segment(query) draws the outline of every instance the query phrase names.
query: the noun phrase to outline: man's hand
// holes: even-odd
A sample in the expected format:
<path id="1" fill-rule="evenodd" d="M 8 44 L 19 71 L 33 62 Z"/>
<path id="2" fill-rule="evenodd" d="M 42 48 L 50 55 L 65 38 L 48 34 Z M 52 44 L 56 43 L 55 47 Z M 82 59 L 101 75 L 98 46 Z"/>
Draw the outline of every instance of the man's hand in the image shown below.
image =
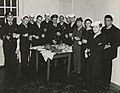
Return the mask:
<path id="1" fill-rule="evenodd" d="M 112 45 L 109 44 L 105 45 L 104 49 L 110 48 L 111 46 Z"/>
<path id="2" fill-rule="evenodd" d="M 39 36 L 35 36 L 35 39 L 39 39 Z"/>
<path id="3" fill-rule="evenodd" d="M 6 39 L 9 40 L 10 40 L 10 36 L 6 35 Z"/>
<path id="4" fill-rule="evenodd" d="M 79 37 L 75 37 L 74 36 L 75 40 L 80 40 L 80 38 Z"/>
<path id="5" fill-rule="evenodd" d="M 34 35 L 32 36 L 36 39 L 39 39 L 39 36 Z"/>
<path id="6" fill-rule="evenodd" d="M 68 36 L 69 35 L 65 34 L 65 38 L 68 38 Z"/>
<path id="7" fill-rule="evenodd" d="M 72 37 L 73 34 L 71 33 L 69 33 L 69 37 Z"/>
<path id="8" fill-rule="evenodd" d="M 22 35 L 25 37 L 28 37 L 28 33 Z"/>
<path id="9" fill-rule="evenodd" d="M 45 34 L 41 34 L 43 35 L 40 37 L 44 38 L 45 36 Z"/>
<path id="10" fill-rule="evenodd" d="M 52 40 L 53 43 L 56 44 L 57 44 L 57 41 L 56 40 Z"/>
<path id="11" fill-rule="evenodd" d="M 87 58 L 91 55 L 88 55 L 88 52 L 90 52 L 90 49 L 86 48 L 85 51 L 85 58 Z"/>
<path id="12" fill-rule="evenodd" d="M 82 45 L 82 42 L 80 41 L 78 41 L 78 45 Z"/>
<path id="13" fill-rule="evenodd" d="M 20 34 L 13 33 L 13 38 L 19 38 L 20 36 Z"/>
<path id="14" fill-rule="evenodd" d="M 60 36 L 62 34 L 59 32 L 57 32 L 57 36 Z"/>
<path id="15" fill-rule="evenodd" d="M 82 43 L 87 43 L 87 41 L 88 40 L 84 39 L 83 38 Z"/>
<path id="16" fill-rule="evenodd" d="M 32 35 L 30 35 L 29 38 L 29 40 L 33 41 L 32 40 Z"/>

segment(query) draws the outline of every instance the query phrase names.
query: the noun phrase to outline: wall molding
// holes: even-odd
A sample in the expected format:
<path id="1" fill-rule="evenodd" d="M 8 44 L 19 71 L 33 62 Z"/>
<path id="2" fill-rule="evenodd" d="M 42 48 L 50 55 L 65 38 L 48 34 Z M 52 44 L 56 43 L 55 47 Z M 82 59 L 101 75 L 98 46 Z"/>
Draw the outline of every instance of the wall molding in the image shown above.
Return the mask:
<path id="1" fill-rule="evenodd" d="M 120 91 L 120 86 L 112 82 L 111 81 L 111 85 L 110 83 L 111 87 L 112 87 Z"/>

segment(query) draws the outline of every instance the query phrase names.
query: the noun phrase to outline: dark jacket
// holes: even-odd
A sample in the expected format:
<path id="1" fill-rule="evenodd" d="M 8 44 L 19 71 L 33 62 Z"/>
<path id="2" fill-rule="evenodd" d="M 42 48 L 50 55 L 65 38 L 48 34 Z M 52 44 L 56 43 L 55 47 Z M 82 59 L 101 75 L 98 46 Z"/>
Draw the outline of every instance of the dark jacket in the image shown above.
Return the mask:
<path id="1" fill-rule="evenodd" d="M 31 27 L 30 31 L 30 35 L 34 36 L 32 35 L 37 36 L 39 36 L 39 39 L 37 39 L 33 37 L 32 38 L 32 44 L 33 46 L 38 45 L 40 45 L 42 41 L 41 40 L 42 29 L 40 24 L 40 29 L 38 26 L 36 22 L 32 25 L 31 25 L 30 29 Z"/>
<path id="2" fill-rule="evenodd" d="M 13 33 L 18 33 L 18 25 L 16 24 L 11 25 L 11 26 L 7 23 L 6 23 L 2 25 L 0 33 L 0 37 L 3 41 L 3 46 L 8 48 L 10 48 L 10 49 L 15 51 L 17 46 L 17 39 L 13 37 Z M 11 38 L 9 40 L 5 37 L 8 36 Z M 8 47 L 8 46 L 9 46 L 10 47 Z"/>
<path id="3" fill-rule="evenodd" d="M 111 47 L 107 49 L 104 50 L 104 56 L 108 58 L 113 59 L 117 57 L 117 48 L 120 44 L 120 30 L 116 27 L 113 25 L 112 26 L 110 29 L 106 29 L 106 27 L 103 27 L 102 29 L 103 35 L 104 33 L 107 38 L 108 43 L 110 43 Z"/>
<path id="4" fill-rule="evenodd" d="M 62 33 L 61 34 L 60 39 L 62 43 L 65 43 L 65 34 L 67 34 L 69 29 L 68 28 L 67 22 L 66 24 L 65 22 L 61 25 L 62 24 L 58 23 L 58 32 Z"/>

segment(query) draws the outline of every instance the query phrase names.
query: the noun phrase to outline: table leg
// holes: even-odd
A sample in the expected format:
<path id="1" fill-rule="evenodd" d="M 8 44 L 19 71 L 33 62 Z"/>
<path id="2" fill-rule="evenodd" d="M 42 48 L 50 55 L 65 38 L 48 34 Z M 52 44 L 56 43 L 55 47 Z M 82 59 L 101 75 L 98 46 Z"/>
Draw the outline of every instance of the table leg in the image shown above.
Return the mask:
<path id="1" fill-rule="evenodd" d="M 48 57 L 47 66 L 47 81 L 49 81 L 50 71 L 50 59 Z"/>
<path id="2" fill-rule="evenodd" d="M 36 72 L 38 72 L 38 52 L 36 50 Z"/>
<path id="3" fill-rule="evenodd" d="M 55 69 L 57 66 L 57 59 L 55 59 Z"/>
<path id="4" fill-rule="evenodd" d="M 70 53 L 68 57 L 68 61 L 67 72 L 67 76 L 69 76 L 70 72 L 70 67 L 71 59 L 71 55 Z"/>

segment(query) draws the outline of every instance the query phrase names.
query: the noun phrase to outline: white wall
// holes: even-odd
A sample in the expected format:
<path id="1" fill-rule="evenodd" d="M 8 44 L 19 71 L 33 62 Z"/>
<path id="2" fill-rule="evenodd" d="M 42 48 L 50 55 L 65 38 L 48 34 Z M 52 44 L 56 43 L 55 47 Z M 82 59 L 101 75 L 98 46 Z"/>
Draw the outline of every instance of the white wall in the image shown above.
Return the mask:
<path id="1" fill-rule="evenodd" d="M 28 14 L 37 15 L 39 14 L 44 15 L 44 13 L 50 13 L 48 14 L 54 13 L 58 13 L 59 0 L 20 0 L 20 18 L 25 15 L 30 15 Z M 20 23 L 20 20 L 18 20 L 18 23 Z"/>
<path id="2" fill-rule="evenodd" d="M 113 67 L 112 78 L 112 82 L 120 86 L 120 46 L 118 49 L 118 53 L 117 58 L 113 60 Z"/>
<path id="3" fill-rule="evenodd" d="M 120 8 L 119 10 L 120 1 L 118 0 L 103 0 L 105 1 L 101 0 L 74 0 L 73 12 L 76 14 L 74 15 L 81 16 L 85 19 L 87 17 L 89 17 L 94 18 L 92 19 L 96 21 L 99 20 L 103 21 L 103 18 L 105 14 L 110 14 L 114 15 L 115 21 L 114 19 L 114 23 L 118 26 L 119 26 L 119 22 L 120 14 L 119 12 Z"/>
<path id="4" fill-rule="evenodd" d="M 74 0 L 19 0 L 20 4 L 20 8 L 19 9 L 20 13 L 19 14 L 20 18 L 18 19 L 18 23 L 19 23 L 22 21 L 20 20 L 22 16 L 30 14 L 38 15 L 39 14 L 44 15 L 44 13 L 54 14 L 52 13 L 62 14 L 66 15 L 72 13 L 72 1 Z"/>

